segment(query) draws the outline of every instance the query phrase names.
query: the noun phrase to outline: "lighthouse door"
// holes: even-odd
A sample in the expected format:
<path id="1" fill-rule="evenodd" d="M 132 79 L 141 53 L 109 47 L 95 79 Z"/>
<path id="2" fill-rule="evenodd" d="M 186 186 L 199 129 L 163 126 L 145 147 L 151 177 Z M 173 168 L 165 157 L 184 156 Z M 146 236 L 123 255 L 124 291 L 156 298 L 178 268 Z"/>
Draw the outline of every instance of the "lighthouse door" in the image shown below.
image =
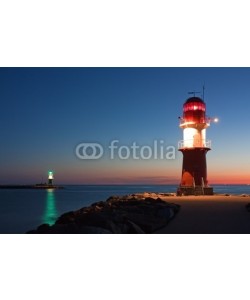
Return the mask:
<path id="1" fill-rule="evenodd" d="M 181 185 L 184 186 L 193 186 L 193 177 L 189 172 L 185 171 L 184 171 L 182 176 L 182 180 Z"/>

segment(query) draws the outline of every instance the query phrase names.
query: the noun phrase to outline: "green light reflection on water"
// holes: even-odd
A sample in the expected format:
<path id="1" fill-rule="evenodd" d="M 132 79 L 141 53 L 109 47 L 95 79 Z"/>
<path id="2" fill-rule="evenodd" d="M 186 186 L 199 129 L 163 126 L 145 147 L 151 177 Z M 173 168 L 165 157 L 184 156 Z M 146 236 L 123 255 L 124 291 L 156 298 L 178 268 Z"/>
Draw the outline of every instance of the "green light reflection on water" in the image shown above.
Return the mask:
<path id="1" fill-rule="evenodd" d="M 55 222 L 58 216 L 58 215 L 55 203 L 55 193 L 53 189 L 48 189 L 46 195 L 46 204 L 44 213 L 43 218 L 43 223 L 50 224 L 48 225 L 53 225 Z"/>

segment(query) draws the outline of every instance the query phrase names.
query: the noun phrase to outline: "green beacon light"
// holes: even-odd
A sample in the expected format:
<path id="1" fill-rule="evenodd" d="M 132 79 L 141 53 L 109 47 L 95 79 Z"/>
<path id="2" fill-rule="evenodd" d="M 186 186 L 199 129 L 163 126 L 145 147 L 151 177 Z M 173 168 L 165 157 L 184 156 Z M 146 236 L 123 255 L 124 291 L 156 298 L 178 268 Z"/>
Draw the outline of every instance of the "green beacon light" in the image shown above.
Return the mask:
<path id="1" fill-rule="evenodd" d="M 48 171 L 48 185 L 53 185 L 53 182 L 54 176 L 52 171 Z"/>

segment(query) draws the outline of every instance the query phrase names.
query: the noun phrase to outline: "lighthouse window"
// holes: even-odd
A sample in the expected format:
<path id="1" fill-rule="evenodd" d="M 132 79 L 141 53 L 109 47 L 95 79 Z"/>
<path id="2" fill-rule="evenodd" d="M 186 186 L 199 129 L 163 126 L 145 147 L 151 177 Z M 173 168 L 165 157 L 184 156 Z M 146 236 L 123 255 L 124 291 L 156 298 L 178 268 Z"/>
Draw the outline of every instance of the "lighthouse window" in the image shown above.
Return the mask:
<path id="1" fill-rule="evenodd" d="M 193 102 L 189 103 L 188 103 L 184 105 L 184 112 L 198 110 L 205 111 L 205 104 L 201 103 Z"/>

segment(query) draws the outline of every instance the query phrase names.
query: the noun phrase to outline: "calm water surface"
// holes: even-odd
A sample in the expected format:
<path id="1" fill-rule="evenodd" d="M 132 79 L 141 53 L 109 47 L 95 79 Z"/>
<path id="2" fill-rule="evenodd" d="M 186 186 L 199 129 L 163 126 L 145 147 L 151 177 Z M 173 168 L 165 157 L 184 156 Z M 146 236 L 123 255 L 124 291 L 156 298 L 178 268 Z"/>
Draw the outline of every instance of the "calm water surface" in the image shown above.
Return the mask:
<path id="1" fill-rule="evenodd" d="M 163 186 L 157 185 L 129 185 L 101 186 L 65 186 L 65 189 L 61 190 L 0 190 L 0 233 L 24 233 L 29 230 L 34 228 L 43 223 L 53 224 L 58 217 L 63 213 L 81 208 L 97 201 L 105 200 L 112 195 L 123 195 L 141 192 L 176 192 L 176 185 Z M 250 194 L 250 186 L 244 185 L 231 185 L 225 186 L 218 185 L 214 187 L 215 193 L 244 194 Z"/>

